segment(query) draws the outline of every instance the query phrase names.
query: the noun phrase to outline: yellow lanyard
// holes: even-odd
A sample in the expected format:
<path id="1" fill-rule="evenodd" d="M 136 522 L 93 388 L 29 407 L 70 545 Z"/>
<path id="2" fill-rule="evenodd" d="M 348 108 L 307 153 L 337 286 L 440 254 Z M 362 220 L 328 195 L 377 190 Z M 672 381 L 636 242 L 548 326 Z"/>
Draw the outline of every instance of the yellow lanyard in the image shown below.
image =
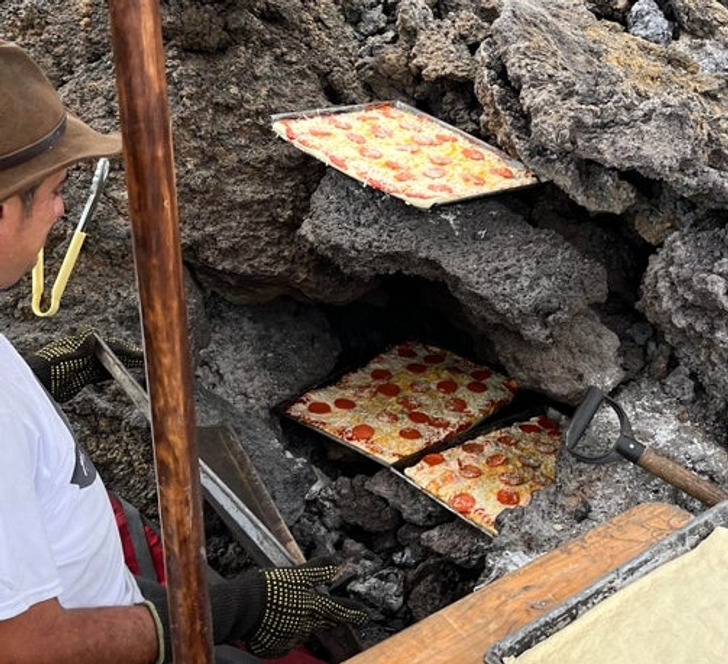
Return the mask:
<path id="1" fill-rule="evenodd" d="M 109 173 L 109 160 L 103 157 L 98 162 L 93 178 L 88 198 L 67 250 L 57 277 L 51 290 L 50 305 L 45 311 L 41 310 L 41 300 L 44 290 L 44 248 L 40 249 L 35 265 L 32 270 L 32 309 L 35 315 L 41 317 L 51 317 L 59 310 L 60 302 L 86 236 L 85 227 L 92 217 Z"/>

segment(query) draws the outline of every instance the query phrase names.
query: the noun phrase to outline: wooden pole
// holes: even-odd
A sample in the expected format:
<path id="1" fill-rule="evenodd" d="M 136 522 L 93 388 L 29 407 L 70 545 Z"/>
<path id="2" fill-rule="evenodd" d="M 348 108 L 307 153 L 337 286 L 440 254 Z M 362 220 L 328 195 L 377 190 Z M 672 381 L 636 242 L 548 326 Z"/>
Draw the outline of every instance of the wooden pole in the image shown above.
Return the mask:
<path id="1" fill-rule="evenodd" d="M 136 271 L 141 309 L 145 355 L 167 581 L 174 661 L 178 664 L 202 664 L 212 661 L 212 630 L 205 572 L 204 533 L 186 306 L 183 277 L 172 142 L 158 0 L 109 0 L 112 33 Z"/>

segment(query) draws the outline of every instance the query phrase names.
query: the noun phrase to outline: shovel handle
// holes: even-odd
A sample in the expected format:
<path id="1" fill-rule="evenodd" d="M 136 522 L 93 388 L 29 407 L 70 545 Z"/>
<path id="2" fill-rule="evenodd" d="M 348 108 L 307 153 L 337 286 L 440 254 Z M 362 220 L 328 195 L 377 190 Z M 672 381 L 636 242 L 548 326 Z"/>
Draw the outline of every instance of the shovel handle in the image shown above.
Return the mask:
<path id="1" fill-rule="evenodd" d="M 637 462 L 638 466 L 652 473 L 707 505 L 711 506 L 728 499 L 728 493 L 713 483 L 702 478 L 674 461 L 650 448 L 645 448 Z"/>

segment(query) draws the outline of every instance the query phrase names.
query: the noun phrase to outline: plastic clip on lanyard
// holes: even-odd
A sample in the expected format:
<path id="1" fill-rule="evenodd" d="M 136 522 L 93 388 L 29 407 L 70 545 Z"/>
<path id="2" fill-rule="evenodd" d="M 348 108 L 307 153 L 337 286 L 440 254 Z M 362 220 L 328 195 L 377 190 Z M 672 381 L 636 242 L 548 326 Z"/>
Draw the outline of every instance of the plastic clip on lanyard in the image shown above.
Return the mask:
<path id="1" fill-rule="evenodd" d="M 50 304 L 47 310 L 41 310 L 41 300 L 44 289 L 44 250 L 41 248 L 32 271 L 32 309 L 35 315 L 41 317 L 49 317 L 55 315 L 59 308 L 61 298 L 65 290 L 68 280 L 73 269 L 86 236 L 85 226 L 92 217 L 109 173 L 109 161 L 106 157 L 98 161 L 93 178 L 88 198 L 51 291 Z"/>

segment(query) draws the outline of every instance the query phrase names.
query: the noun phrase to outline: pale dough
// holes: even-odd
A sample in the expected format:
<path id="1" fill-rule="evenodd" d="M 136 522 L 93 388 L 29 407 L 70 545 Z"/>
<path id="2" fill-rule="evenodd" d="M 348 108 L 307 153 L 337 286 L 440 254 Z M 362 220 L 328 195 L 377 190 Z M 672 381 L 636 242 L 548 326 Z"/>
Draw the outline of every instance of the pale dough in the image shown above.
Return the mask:
<path id="1" fill-rule="evenodd" d="M 506 657 L 506 664 L 696 664 L 723 664 L 728 661 L 728 528 L 719 527 L 693 550 L 661 566 L 644 577 L 619 590 L 558 632 L 517 657 Z"/>

